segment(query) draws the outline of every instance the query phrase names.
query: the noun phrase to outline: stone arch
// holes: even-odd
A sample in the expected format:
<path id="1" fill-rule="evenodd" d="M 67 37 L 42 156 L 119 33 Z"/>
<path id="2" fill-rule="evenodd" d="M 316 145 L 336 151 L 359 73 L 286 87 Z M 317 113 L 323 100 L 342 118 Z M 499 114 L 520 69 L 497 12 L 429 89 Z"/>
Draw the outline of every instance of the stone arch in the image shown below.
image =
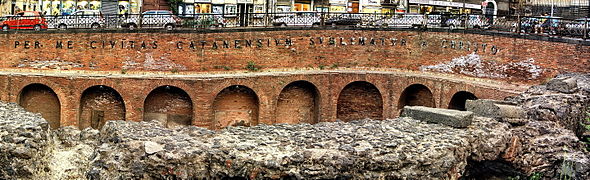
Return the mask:
<path id="1" fill-rule="evenodd" d="M 259 106 L 259 101 L 258 97 L 254 91 L 250 88 L 245 86 L 239 85 L 234 85 L 227 87 L 218 93 L 214 100 L 213 104 L 214 118 L 214 128 L 222 128 L 228 126 L 235 126 L 239 125 L 248 126 L 253 126 L 258 124 Z"/>
<path id="2" fill-rule="evenodd" d="M 404 106 L 418 106 L 435 107 L 435 102 L 433 96 L 433 95 L 430 89 L 424 85 L 420 84 L 413 84 L 404 89 L 404 90 L 400 96 L 400 98 L 398 104 L 398 109 L 402 110 Z"/>
<path id="3" fill-rule="evenodd" d="M 84 129 L 90 127 L 96 129 L 100 129 L 107 121 L 114 120 L 125 120 L 125 105 L 121 96 L 116 90 L 110 87 L 102 85 L 98 85 L 87 88 L 82 94 L 80 100 L 79 119 L 79 128 Z"/>
<path id="4" fill-rule="evenodd" d="M 478 99 L 473 93 L 465 91 L 459 91 L 453 95 L 449 103 L 448 108 L 449 109 L 454 109 L 464 111 L 466 110 L 465 104 L 466 102 L 466 100 L 474 100 Z"/>
<path id="5" fill-rule="evenodd" d="M 305 123 L 314 124 L 319 122 L 319 100 L 320 100 L 318 91 L 315 85 L 307 81 L 296 81 L 285 86 L 279 95 L 277 100 L 276 115 L 275 123 L 290 123 L 288 124 Z"/>
<path id="6" fill-rule="evenodd" d="M 362 81 L 356 81 L 349 84 L 343 88 L 339 95 L 337 103 L 337 118 L 344 121 L 348 121 L 362 119 L 366 118 L 377 119 L 383 119 L 383 100 L 382 96 L 380 92 L 376 86 L 368 82 Z"/>
<path id="7" fill-rule="evenodd" d="M 49 87 L 43 84 L 35 83 L 24 87 L 19 94 L 19 105 L 23 107 L 25 110 L 36 113 L 40 113 L 43 118 L 48 121 L 49 124 L 52 129 L 60 128 L 61 110 L 61 104 L 59 98 L 55 92 Z"/>
<path id="8" fill-rule="evenodd" d="M 166 86 L 161 86 L 151 91 L 146 98 L 144 102 L 144 110 L 143 121 L 156 120 L 163 124 L 167 127 L 173 127 L 187 125 L 191 125 L 193 117 L 193 105 L 192 101 L 190 97 L 185 91 L 180 88 L 174 86 L 164 85 Z"/>

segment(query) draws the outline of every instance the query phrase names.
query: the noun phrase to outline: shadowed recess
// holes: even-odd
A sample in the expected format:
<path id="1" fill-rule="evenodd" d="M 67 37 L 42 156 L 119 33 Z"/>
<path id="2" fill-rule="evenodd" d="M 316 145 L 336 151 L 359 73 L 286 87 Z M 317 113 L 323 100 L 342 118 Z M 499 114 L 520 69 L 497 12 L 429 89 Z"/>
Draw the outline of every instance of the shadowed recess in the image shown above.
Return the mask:
<path id="1" fill-rule="evenodd" d="M 94 86 L 89 88 L 84 91 L 81 97 L 80 104 L 79 125 L 80 129 L 84 129 L 90 127 L 96 129 L 100 129 L 106 122 L 110 120 L 125 120 L 125 106 L 122 98 L 118 92 L 112 88 L 107 86 L 100 85 L 98 86 Z"/>
<path id="2" fill-rule="evenodd" d="M 291 124 L 304 123 L 314 124 L 319 121 L 318 117 L 319 109 L 319 98 L 317 88 L 312 83 L 305 81 L 295 81 L 286 86 L 281 92 L 278 98 L 277 106 L 276 111 L 276 123 L 287 123 Z"/>
<path id="3" fill-rule="evenodd" d="M 429 88 L 421 84 L 413 84 L 406 88 L 402 93 L 399 100 L 398 104 L 398 108 L 399 110 L 403 109 L 404 106 L 418 106 L 435 107 L 435 105 L 433 95 Z"/>
<path id="4" fill-rule="evenodd" d="M 19 105 L 23 107 L 25 110 L 36 113 L 40 113 L 43 118 L 48 121 L 51 128 L 55 129 L 60 127 L 60 119 L 61 115 L 60 110 L 60 101 L 56 93 L 49 87 L 45 85 L 41 84 L 30 84 L 22 89 L 20 94 L 19 101 Z"/>
<path id="5" fill-rule="evenodd" d="M 451 99 L 451 100 L 448 106 L 448 109 L 453 109 L 457 110 L 466 111 L 466 109 L 465 104 L 467 100 L 474 100 L 478 99 L 473 93 L 465 91 L 460 91 L 456 93 L 455 93 Z"/>
<path id="6" fill-rule="evenodd" d="M 251 89 L 245 86 L 237 85 L 232 85 L 222 90 L 216 97 L 214 101 L 213 107 L 214 115 L 214 128 L 221 128 L 229 126 L 253 126 L 258 124 L 259 105 L 259 101 L 257 96 L 255 92 Z"/>
<path id="7" fill-rule="evenodd" d="M 155 89 L 146 97 L 144 104 L 144 121 L 155 120 L 160 122 L 166 125 L 166 127 L 172 127 L 186 125 L 190 125 L 192 120 L 193 114 L 193 106 L 192 101 L 188 94 L 183 90 L 177 87 L 166 85 L 168 86 L 162 86 Z"/>
<path id="8" fill-rule="evenodd" d="M 361 81 L 357 81 L 351 83 L 344 87 L 340 94 L 338 98 L 337 107 L 337 118 L 343 121 L 349 122 L 347 121 L 362 119 L 366 118 L 377 119 L 383 119 L 383 103 L 382 96 L 378 89 L 372 84 L 367 82 Z"/>

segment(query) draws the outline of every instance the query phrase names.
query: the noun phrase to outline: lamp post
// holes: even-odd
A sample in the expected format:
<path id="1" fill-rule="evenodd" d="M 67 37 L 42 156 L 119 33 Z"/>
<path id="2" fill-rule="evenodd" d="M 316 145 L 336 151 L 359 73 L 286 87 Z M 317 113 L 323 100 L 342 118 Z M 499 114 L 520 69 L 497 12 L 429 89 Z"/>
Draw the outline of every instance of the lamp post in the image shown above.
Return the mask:
<path id="1" fill-rule="evenodd" d="M 553 17 L 554 13 L 554 0 L 551 0 L 551 11 L 550 16 Z"/>

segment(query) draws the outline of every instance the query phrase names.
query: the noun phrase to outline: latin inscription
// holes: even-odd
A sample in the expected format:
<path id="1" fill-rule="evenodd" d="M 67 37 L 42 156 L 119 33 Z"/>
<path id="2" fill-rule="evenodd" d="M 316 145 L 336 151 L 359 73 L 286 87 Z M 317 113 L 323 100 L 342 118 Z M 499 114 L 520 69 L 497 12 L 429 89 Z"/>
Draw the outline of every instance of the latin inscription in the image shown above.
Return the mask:
<path id="1" fill-rule="evenodd" d="M 274 47 L 286 47 L 306 45 L 310 47 L 325 47 L 336 46 L 340 47 L 351 46 L 407 46 L 410 44 L 409 40 L 403 38 L 385 37 L 311 37 L 307 39 L 297 39 L 285 38 L 281 39 L 277 38 L 241 39 L 225 40 L 210 40 L 188 41 L 178 41 L 164 44 L 174 44 L 174 48 L 181 50 L 193 50 L 197 49 L 204 50 L 209 49 L 213 50 L 222 49 L 263 48 Z M 39 49 L 43 48 L 68 49 L 80 48 L 99 49 L 132 49 L 136 50 L 147 49 L 157 49 L 161 47 L 158 41 L 109 40 L 111 41 L 100 40 L 82 41 L 61 41 L 56 41 L 52 44 L 44 44 L 39 41 L 13 41 L 13 48 L 18 49 Z M 421 48 L 426 48 L 432 46 L 439 48 L 469 51 L 477 53 L 487 53 L 495 55 L 501 50 L 497 46 L 484 43 L 466 41 L 448 40 L 444 39 L 439 42 L 425 41 L 421 41 L 417 42 L 417 46 Z"/>

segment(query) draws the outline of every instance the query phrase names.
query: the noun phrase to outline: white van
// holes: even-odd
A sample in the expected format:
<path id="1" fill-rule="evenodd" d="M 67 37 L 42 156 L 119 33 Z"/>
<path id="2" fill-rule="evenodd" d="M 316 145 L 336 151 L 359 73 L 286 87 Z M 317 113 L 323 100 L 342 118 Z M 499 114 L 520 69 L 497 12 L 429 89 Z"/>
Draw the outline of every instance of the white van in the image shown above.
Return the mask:
<path id="1" fill-rule="evenodd" d="M 280 26 L 284 27 L 289 26 L 319 26 L 321 21 L 320 14 L 316 12 L 294 12 L 292 13 L 280 14 L 276 15 L 279 17 L 271 21 L 274 27 L 275 26 Z"/>

